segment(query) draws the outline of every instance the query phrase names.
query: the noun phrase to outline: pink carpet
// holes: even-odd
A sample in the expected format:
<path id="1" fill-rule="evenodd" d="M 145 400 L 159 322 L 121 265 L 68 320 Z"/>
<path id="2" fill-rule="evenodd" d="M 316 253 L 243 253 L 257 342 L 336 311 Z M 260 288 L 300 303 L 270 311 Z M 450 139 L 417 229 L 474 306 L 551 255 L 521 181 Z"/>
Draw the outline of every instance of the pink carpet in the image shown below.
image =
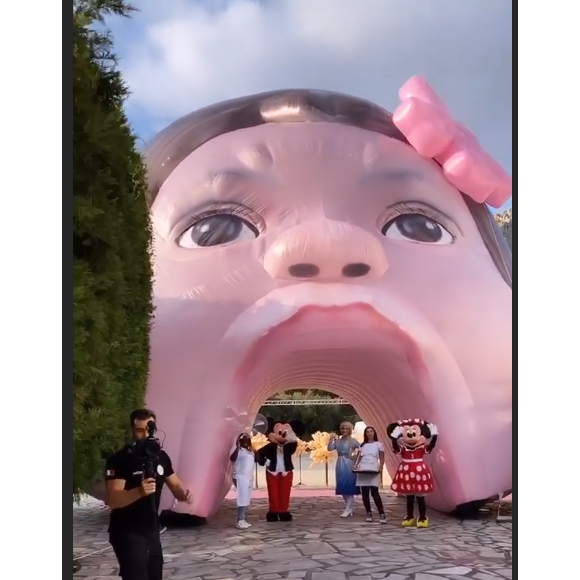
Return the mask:
<path id="1" fill-rule="evenodd" d="M 316 488 L 301 486 L 292 489 L 292 497 L 301 497 L 305 498 L 316 497 L 327 497 L 336 495 L 334 489 L 326 488 Z M 252 498 L 257 499 L 267 499 L 267 489 L 254 489 L 252 493 Z M 226 499 L 235 499 L 236 497 L 235 490 L 233 489 L 227 494 Z"/>
<path id="2" fill-rule="evenodd" d="M 305 498 L 318 497 L 327 497 L 336 495 L 334 489 L 330 488 L 300 486 L 292 489 L 292 497 L 301 497 Z M 252 493 L 252 498 L 257 499 L 267 499 L 267 493 L 266 489 L 254 489 Z M 226 499 L 235 499 L 236 497 L 235 490 L 233 489 L 227 494 Z M 502 500 L 507 503 L 512 503 L 512 494 Z"/>

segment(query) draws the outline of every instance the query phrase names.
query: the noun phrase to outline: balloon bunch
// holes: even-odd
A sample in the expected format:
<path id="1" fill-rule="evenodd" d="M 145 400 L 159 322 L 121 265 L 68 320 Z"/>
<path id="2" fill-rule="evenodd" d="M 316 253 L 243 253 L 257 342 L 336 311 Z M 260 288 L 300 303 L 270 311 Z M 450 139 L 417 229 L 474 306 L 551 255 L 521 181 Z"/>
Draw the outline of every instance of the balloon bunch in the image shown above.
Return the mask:
<path id="1" fill-rule="evenodd" d="M 253 436 L 252 435 L 251 442 L 253 451 L 255 452 L 269 443 L 269 440 L 264 434 L 258 433 Z"/>
<path id="2" fill-rule="evenodd" d="M 296 450 L 296 455 L 300 456 L 310 451 L 310 442 L 304 441 L 305 440 L 298 439 L 297 444 L 298 442 L 297 452 Z"/>
<path id="3" fill-rule="evenodd" d="M 328 451 L 328 446 L 330 439 L 330 433 L 324 432 L 317 432 L 313 434 L 313 440 L 308 444 L 311 451 L 310 456 L 313 465 L 316 464 L 322 464 L 327 463 L 336 457 L 336 451 Z"/>

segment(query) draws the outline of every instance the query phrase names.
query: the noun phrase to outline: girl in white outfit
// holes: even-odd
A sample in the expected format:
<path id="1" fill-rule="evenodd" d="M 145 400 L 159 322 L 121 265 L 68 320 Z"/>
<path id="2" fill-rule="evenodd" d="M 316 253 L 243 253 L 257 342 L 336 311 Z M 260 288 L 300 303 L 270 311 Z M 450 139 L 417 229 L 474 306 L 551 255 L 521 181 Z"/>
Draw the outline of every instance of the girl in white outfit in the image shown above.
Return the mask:
<path id="1" fill-rule="evenodd" d="M 235 483 L 237 494 L 237 527 L 240 529 L 247 529 L 252 526 L 246 521 L 246 513 L 251 501 L 254 479 L 254 472 L 255 456 L 251 444 L 251 437 L 247 434 L 243 433 L 238 438 L 236 448 L 229 459 L 234 463 Z"/>

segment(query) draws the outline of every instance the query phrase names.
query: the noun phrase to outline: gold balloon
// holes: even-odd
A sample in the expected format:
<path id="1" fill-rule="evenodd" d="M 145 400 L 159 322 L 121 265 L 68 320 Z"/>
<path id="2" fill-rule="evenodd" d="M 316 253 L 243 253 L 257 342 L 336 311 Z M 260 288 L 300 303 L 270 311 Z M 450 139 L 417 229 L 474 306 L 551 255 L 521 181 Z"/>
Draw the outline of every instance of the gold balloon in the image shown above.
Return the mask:
<path id="1" fill-rule="evenodd" d="M 310 457 L 312 464 L 310 465 L 327 463 L 336 457 L 337 455 L 336 451 L 328 451 L 328 444 L 330 440 L 330 433 L 324 432 L 317 432 L 312 435 L 313 439 L 310 443 L 309 446 L 311 450 Z"/>

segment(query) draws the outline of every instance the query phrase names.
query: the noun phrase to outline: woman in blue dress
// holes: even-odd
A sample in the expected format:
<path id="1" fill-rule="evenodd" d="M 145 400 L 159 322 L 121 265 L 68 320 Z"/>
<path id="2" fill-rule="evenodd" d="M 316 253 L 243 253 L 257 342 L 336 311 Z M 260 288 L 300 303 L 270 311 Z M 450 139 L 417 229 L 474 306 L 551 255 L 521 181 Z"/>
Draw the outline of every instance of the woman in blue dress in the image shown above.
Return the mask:
<path id="1" fill-rule="evenodd" d="M 336 463 L 336 495 L 341 495 L 345 502 L 345 508 L 340 517 L 345 518 L 353 516 L 354 510 L 354 496 L 360 494 L 360 490 L 356 485 L 356 474 L 352 472 L 353 466 L 353 462 L 352 455 L 354 450 L 360 447 L 360 443 L 352 437 L 353 427 L 351 423 L 347 422 L 343 422 L 340 426 L 340 438 L 332 433 L 328 446 L 328 451 L 336 451 L 338 456 Z"/>

